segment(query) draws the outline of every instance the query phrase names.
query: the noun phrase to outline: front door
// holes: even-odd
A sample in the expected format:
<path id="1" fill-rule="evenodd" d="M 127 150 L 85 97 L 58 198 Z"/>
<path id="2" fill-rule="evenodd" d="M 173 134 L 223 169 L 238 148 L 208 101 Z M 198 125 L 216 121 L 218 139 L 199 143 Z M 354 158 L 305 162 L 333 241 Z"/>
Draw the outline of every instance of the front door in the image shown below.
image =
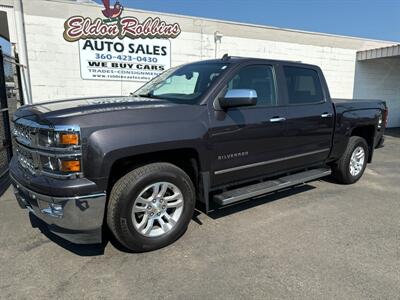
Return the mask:
<path id="1" fill-rule="evenodd" d="M 251 64 L 243 67 L 226 82 L 226 90 L 235 89 L 251 89 L 256 91 L 258 99 L 257 106 L 241 107 L 224 110 L 215 110 L 211 108 L 210 119 L 210 145 L 212 152 L 211 180 L 214 187 L 229 183 L 242 181 L 277 172 L 286 168 L 284 162 L 282 164 L 282 150 L 285 145 L 285 122 L 281 122 L 280 118 L 286 115 L 286 108 L 281 105 L 281 97 L 277 90 L 274 66 L 265 64 Z"/>

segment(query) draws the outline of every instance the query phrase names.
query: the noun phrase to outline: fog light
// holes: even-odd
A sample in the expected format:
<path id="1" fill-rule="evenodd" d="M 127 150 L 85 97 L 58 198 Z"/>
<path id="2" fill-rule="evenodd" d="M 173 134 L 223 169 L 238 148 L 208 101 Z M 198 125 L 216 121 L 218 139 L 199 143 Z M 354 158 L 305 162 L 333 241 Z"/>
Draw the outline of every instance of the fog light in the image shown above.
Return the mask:
<path id="1" fill-rule="evenodd" d="M 81 170 L 80 161 L 78 160 L 62 160 L 60 163 L 60 170 L 64 172 L 80 172 Z"/>
<path id="2" fill-rule="evenodd" d="M 49 203 L 49 206 L 46 208 L 41 210 L 42 213 L 52 217 L 58 218 L 62 218 L 63 216 L 63 206 L 59 204 Z"/>
<path id="3" fill-rule="evenodd" d="M 40 160 L 41 166 L 43 171 L 55 174 L 76 173 L 81 172 L 81 162 L 79 157 L 61 157 L 61 158 L 50 156 L 46 156 L 41 154 L 40 156 Z"/>

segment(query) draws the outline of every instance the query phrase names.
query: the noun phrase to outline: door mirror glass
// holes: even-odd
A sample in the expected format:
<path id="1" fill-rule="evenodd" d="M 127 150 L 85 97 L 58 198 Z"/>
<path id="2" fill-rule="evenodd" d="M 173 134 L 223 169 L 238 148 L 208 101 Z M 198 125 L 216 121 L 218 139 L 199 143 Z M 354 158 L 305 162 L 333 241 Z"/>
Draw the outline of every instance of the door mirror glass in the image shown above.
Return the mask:
<path id="1" fill-rule="evenodd" d="M 223 109 L 236 107 L 247 106 L 255 106 L 257 103 L 257 93 L 255 90 L 251 89 L 231 89 L 233 90 L 228 90 L 224 97 L 219 100 L 220 105 Z"/>

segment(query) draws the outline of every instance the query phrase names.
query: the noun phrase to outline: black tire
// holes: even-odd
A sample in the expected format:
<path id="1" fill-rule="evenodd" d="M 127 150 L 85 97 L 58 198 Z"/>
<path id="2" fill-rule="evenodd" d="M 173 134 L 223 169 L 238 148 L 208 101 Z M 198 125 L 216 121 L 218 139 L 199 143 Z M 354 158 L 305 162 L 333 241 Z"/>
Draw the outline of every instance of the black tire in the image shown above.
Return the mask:
<path id="1" fill-rule="evenodd" d="M 366 168 L 369 155 L 369 149 L 367 143 L 364 138 L 356 136 L 352 136 L 349 140 L 347 147 L 341 158 L 337 161 L 336 161 L 332 167 L 332 174 L 335 179 L 340 183 L 347 184 L 352 184 L 358 181 L 362 176 Z M 354 177 L 350 172 L 350 163 L 351 157 L 353 153 L 357 147 L 361 147 L 364 149 L 365 157 L 363 166 L 360 172 Z"/>
<path id="2" fill-rule="evenodd" d="M 135 252 L 142 252 L 155 250 L 166 246 L 177 240 L 186 230 L 194 212 L 195 202 L 195 189 L 192 182 L 189 177 L 183 170 L 172 164 L 168 163 L 153 163 L 138 168 L 130 172 L 117 181 L 113 187 L 110 196 L 107 213 L 107 222 L 110 229 L 113 234 L 120 243 L 127 248 Z M 137 231 L 133 224 L 132 215 L 132 211 L 135 199 L 138 197 L 140 192 L 148 186 L 157 182 L 170 182 L 180 189 L 184 201 L 182 214 L 174 227 L 168 232 L 158 237 L 148 237 L 143 235 Z"/>

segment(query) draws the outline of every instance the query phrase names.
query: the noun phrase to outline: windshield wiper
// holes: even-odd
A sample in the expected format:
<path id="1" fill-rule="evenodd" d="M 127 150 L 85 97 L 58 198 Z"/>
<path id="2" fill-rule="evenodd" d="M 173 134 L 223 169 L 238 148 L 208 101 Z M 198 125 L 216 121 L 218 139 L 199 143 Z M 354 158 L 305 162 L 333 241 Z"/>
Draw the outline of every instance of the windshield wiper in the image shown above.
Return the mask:
<path id="1" fill-rule="evenodd" d="M 153 99 L 157 98 L 151 93 L 146 93 L 148 94 L 137 94 L 133 96 L 141 97 L 150 98 L 155 98 Z"/>

